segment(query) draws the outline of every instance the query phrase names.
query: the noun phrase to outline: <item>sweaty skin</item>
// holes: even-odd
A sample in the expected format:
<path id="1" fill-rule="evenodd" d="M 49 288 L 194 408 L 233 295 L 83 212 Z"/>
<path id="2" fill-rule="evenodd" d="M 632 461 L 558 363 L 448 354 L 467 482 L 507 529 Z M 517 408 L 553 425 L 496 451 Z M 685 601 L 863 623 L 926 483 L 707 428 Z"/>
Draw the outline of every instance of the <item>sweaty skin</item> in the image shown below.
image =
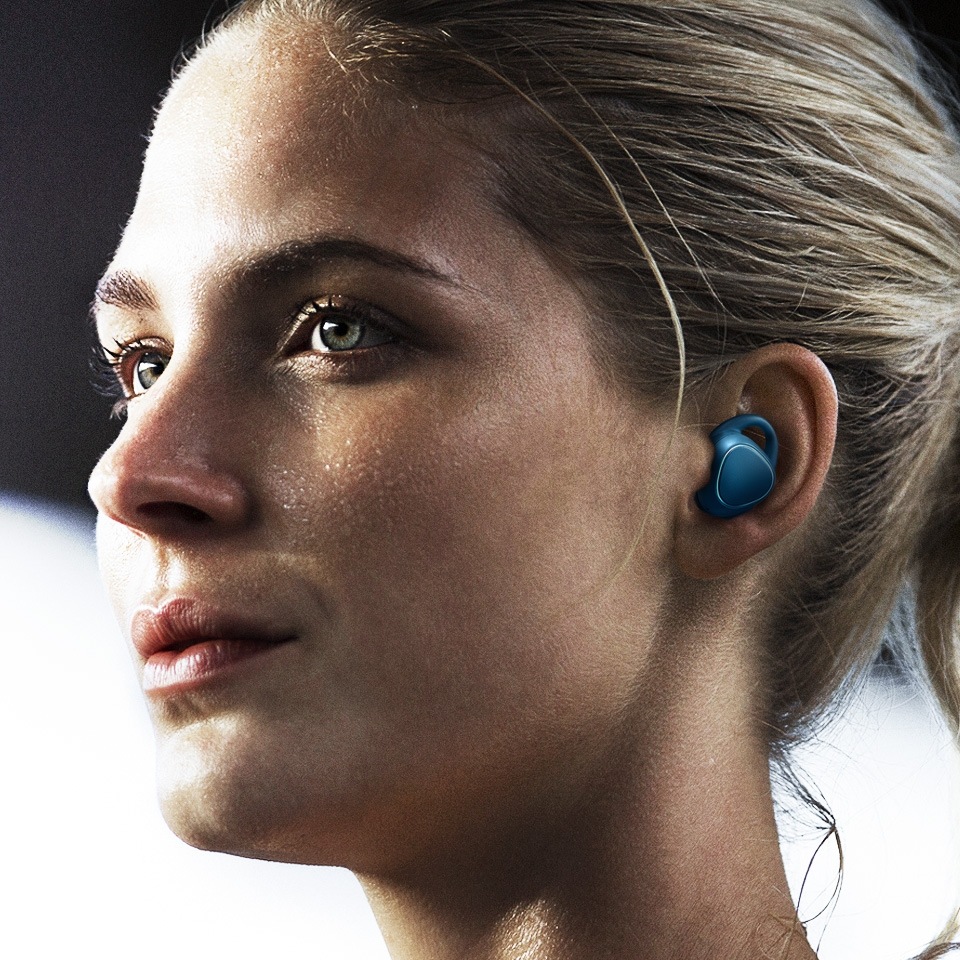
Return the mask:
<path id="1" fill-rule="evenodd" d="M 812 355 L 789 345 L 758 352 L 729 375 L 692 426 L 683 425 L 670 450 L 670 469 L 657 472 L 673 431 L 673 412 L 611 386 L 591 357 L 592 306 L 486 198 L 487 171 L 434 107 L 402 105 L 352 85 L 319 36 L 232 31 L 193 61 L 164 104 L 149 149 L 136 207 L 101 288 L 97 327 L 105 346 L 135 341 L 127 422 L 91 477 L 102 569 L 118 619 L 129 635 L 135 611 L 177 597 L 196 598 L 268 621 L 295 638 L 213 683 L 173 695 L 146 694 L 157 736 L 160 801 L 170 828 L 194 846 L 261 858 L 347 866 L 360 874 L 397 960 L 721 957 L 813 957 L 792 917 L 770 800 L 766 746 L 754 722 L 758 658 L 745 609 L 762 573 L 753 558 L 802 522 L 819 492 L 831 448 L 829 377 Z M 758 513 L 727 522 L 705 517 L 692 503 L 710 468 L 709 427 L 737 412 L 744 399 L 778 426 L 784 451 L 776 491 Z M 362 345 L 340 352 L 318 349 L 317 316 L 365 324 Z"/>

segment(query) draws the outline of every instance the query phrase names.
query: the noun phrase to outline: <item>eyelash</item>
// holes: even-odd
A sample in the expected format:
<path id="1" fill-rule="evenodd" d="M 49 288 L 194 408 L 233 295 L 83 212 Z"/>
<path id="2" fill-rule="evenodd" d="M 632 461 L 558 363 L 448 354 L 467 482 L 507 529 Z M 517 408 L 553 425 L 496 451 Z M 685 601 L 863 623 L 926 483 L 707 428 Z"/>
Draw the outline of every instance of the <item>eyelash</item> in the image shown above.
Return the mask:
<path id="1" fill-rule="evenodd" d="M 287 348 L 301 340 L 305 331 L 312 333 L 321 323 L 330 319 L 360 323 L 367 329 L 383 334 L 390 339 L 372 346 L 322 351 L 301 347 L 295 352 L 313 353 L 328 358 L 339 354 L 343 359 L 331 362 L 356 364 L 361 360 L 357 355 L 373 350 L 376 346 L 388 346 L 398 340 L 391 317 L 375 307 L 337 295 L 329 295 L 303 300 L 289 316 L 289 323 L 294 326 L 293 334 L 286 341 Z M 97 393 L 114 401 L 109 418 L 122 419 L 127 414 L 130 401 L 137 396 L 128 385 L 132 379 L 127 373 L 140 355 L 148 353 L 169 354 L 168 346 L 155 340 L 137 338 L 126 342 L 114 339 L 116 351 L 98 342 L 93 344 L 91 361 L 92 385 Z"/>

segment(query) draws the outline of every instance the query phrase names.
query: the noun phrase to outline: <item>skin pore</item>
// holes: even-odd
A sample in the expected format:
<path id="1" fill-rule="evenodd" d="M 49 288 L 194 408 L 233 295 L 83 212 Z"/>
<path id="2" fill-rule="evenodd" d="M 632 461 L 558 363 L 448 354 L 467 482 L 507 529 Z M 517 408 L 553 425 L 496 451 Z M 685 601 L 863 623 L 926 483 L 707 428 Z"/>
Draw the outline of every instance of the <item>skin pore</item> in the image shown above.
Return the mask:
<path id="1" fill-rule="evenodd" d="M 823 485 L 834 443 L 837 393 L 818 358 L 793 344 L 767 346 L 731 366 L 709 395 L 689 403 L 663 472 L 657 470 L 674 429 L 673 412 L 612 386 L 591 358 L 591 304 L 485 198 L 481 161 L 423 106 L 401 108 L 352 89 L 321 37 L 233 30 L 195 59 L 164 104 L 148 153 L 138 203 L 98 295 L 98 332 L 105 347 L 133 343 L 120 370 L 134 396 L 123 429 L 92 475 L 101 565 L 118 619 L 129 637 L 135 612 L 173 597 L 199 598 L 268 620 L 297 639 L 215 684 L 171 696 L 146 694 L 157 736 L 160 801 L 168 824 L 188 844 L 245 856 L 347 866 L 361 877 L 396 960 L 812 957 L 794 917 L 779 851 L 762 733 L 756 597 L 792 549 Z M 709 518 L 692 501 L 709 476 L 711 427 L 748 410 L 776 425 L 782 449 L 775 492 L 761 507 L 731 521 Z M 364 332 L 358 346 L 334 352 L 316 333 L 324 317 Z"/>

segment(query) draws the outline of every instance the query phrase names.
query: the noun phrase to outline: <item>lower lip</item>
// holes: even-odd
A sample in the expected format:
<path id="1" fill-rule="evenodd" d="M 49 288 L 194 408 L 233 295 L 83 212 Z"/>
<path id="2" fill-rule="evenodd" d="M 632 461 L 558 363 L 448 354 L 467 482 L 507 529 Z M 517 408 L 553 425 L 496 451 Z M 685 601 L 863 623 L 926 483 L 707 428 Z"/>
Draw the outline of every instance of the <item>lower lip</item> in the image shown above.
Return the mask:
<path id="1" fill-rule="evenodd" d="M 252 659 L 262 657 L 286 645 L 286 642 L 277 642 L 217 639 L 210 639 L 193 645 L 182 651 L 162 651 L 152 655 L 146 662 L 141 679 L 144 692 L 172 693 L 194 688 L 229 674 L 236 665 Z"/>

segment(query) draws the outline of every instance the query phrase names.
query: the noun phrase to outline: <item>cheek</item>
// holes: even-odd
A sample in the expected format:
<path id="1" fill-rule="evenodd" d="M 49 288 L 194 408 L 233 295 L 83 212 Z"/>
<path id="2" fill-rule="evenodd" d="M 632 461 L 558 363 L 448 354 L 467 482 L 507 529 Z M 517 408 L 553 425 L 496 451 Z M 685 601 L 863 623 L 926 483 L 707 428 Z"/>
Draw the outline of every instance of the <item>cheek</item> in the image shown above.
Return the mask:
<path id="1" fill-rule="evenodd" d="M 636 506 L 610 478 L 624 473 L 581 413 L 565 406 L 521 405 L 506 399 L 485 409 L 438 403 L 356 404 L 349 418 L 330 418 L 322 442 L 299 447 L 298 466 L 276 473 L 290 509 L 278 511 L 280 539 L 291 553 L 284 565 L 307 571 L 328 605 L 329 619 L 294 693 L 285 690 L 284 726 L 298 729 L 296 757 L 308 759 L 301 780 L 287 761 L 282 772 L 287 796 L 300 798 L 290 820 L 298 821 L 305 792 L 312 798 L 302 809 L 336 811 L 333 818 L 349 832 L 345 862 L 374 841 L 357 839 L 376 821 L 384 850 L 403 836 L 429 844 L 434 830 L 455 835 L 485 810 L 548 809 L 582 790 L 604 758 L 629 705 L 645 656 L 654 587 L 633 576 L 615 577 L 634 539 Z M 267 744 L 252 779 L 247 768 L 237 782 L 267 782 L 278 775 L 273 757 L 291 757 L 285 733 L 273 722 L 257 724 L 259 742 Z M 330 856 L 330 837 L 318 842 L 318 859 Z"/>
<path id="2" fill-rule="evenodd" d="M 638 514 L 634 486 L 610 482 L 624 475 L 626 457 L 595 424 L 589 407 L 549 396 L 465 404 L 441 398 L 355 405 L 319 446 L 302 449 L 302 467 L 285 478 L 285 538 L 328 586 L 334 623 L 344 641 L 343 684 L 369 686 L 355 695 L 381 712 L 444 724 L 454 718 L 478 730 L 509 722 L 512 712 L 544 700 L 618 709 L 639 663 L 638 646 L 620 639 L 647 607 L 636 607 L 637 581 L 609 584 L 632 544 Z M 322 479 L 311 488 L 309 474 Z"/>

